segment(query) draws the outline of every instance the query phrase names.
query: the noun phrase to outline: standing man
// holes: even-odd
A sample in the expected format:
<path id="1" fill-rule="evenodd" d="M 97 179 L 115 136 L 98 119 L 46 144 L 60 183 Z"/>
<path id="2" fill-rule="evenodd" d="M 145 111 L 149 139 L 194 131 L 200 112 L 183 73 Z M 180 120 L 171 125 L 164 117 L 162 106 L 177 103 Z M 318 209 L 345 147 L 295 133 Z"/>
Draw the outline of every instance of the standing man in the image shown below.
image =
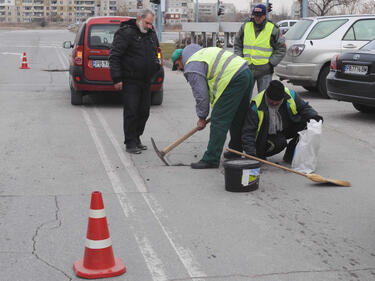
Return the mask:
<path id="1" fill-rule="evenodd" d="M 153 76 L 160 68 L 160 65 L 157 54 L 157 48 L 159 44 L 156 34 L 152 26 L 154 15 L 150 10 L 144 10 L 138 15 L 137 19 L 132 19 L 121 23 L 119 30 L 115 33 L 109 59 L 111 76 L 114 83 L 114 87 L 118 90 L 122 90 L 123 94 L 123 104 L 124 108 L 123 117 L 124 121 L 123 126 L 125 138 L 126 152 L 140 155 L 142 149 L 146 151 L 147 147 L 141 143 L 140 137 L 143 133 L 147 121 L 149 116 L 151 101 L 150 83 Z"/>
<path id="2" fill-rule="evenodd" d="M 288 163 L 292 162 L 295 147 L 298 142 L 299 138 L 298 132 L 305 129 L 309 120 L 313 119 L 317 121 L 324 120 L 313 108 L 297 94 L 294 91 L 287 88 L 278 80 L 273 80 L 265 91 L 261 92 L 252 99 L 244 124 L 242 138 L 245 153 L 262 158 L 268 157 L 279 153 L 287 147 L 283 160 Z M 288 144 L 286 139 L 292 139 Z"/>
<path id="3" fill-rule="evenodd" d="M 266 14 L 266 6 L 262 4 L 257 4 L 252 11 L 252 18 L 248 19 L 241 27 L 235 37 L 234 46 L 234 53 L 242 57 L 248 61 L 249 68 L 253 73 L 255 82 L 256 80 L 258 92 L 260 92 L 267 88 L 272 78 L 274 67 L 280 63 L 286 53 L 286 49 L 285 40 L 278 27 L 268 20 Z"/>
<path id="4" fill-rule="evenodd" d="M 231 139 L 229 143 L 230 148 L 242 150 L 241 135 L 241 131 L 246 113 L 249 106 L 249 100 L 253 83 L 252 73 L 249 69 L 245 60 L 229 51 L 215 47 L 203 48 L 196 44 L 191 44 L 182 49 L 176 49 L 172 55 L 173 66 L 172 70 L 177 70 L 184 71 L 184 74 L 192 89 L 193 94 L 196 101 L 196 112 L 198 117 L 197 126 L 200 130 L 206 127 L 206 119 L 209 114 L 209 105 L 212 105 L 210 132 L 210 136 L 207 148 L 202 159 L 198 162 L 190 164 L 193 169 L 215 168 L 219 167 L 220 159 L 228 130 L 230 130 Z"/>

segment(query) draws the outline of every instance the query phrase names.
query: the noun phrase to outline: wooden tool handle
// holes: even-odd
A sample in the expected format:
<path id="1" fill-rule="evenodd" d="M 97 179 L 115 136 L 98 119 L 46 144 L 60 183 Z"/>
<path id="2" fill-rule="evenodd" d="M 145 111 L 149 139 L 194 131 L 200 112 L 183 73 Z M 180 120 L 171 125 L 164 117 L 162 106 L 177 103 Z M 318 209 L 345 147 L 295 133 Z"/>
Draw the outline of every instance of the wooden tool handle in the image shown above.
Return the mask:
<path id="1" fill-rule="evenodd" d="M 171 144 L 163 150 L 164 154 L 166 154 L 180 144 L 188 138 L 194 134 L 198 131 L 199 131 L 198 127 L 196 127 L 192 129 L 192 130 L 187 133 L 182 137 L 173 143 Z M 211 118 L 209 118 L 205 120 L 207 125 L 209 123 Z"/>
<path id="2" fill-rule="evenodd" d="M 285 170 L 289 172 L 295 173 L 302 176 L 306 177 L 308 176 L 304 173 L 285 167 L 284 166 L 273 163 L 260 158 L 244 153 L 228 148 L 225 148 L 229 151 L 236 154 L 244 156 L 244 157 L 252 159 L 269 165 Z"/>

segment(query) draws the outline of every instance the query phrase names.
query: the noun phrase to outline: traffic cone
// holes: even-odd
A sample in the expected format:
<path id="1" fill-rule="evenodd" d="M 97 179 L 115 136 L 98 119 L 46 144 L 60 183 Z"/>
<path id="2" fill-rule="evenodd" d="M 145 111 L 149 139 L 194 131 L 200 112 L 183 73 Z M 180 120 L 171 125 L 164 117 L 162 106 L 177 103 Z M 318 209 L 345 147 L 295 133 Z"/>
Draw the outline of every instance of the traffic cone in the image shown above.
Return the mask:
<path id="1" fill-rule="evenodd" d="M 23 53 L 22 63 L 20 69 L 30 69 L 28 66 L 26 54 L 26 52 Z"/>
<path id="2" fill-rule="evenodd" d="M 80 277 L 90 279 L 112 277 L 120 275 L 126 272 L 126 268 L 119 258 L 114 258 L 111 239 L 109 233 L 101 192 L 97 191 L 93 191 L 91 198 L 90 213 L 88 221 L 87 236 L 85 246 L 84 258 L 76 261 L 73 265 L 76 275 Z"/>

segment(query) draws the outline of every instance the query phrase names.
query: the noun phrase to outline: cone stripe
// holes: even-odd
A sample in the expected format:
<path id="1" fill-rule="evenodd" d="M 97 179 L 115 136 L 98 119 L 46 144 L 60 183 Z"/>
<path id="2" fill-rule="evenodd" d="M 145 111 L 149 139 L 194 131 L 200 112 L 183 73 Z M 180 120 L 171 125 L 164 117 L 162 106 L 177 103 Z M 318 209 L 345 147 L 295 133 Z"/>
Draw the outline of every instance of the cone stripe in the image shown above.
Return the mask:
<path id="1" fill-rule="evenodd" d="M 100 240 L 96 240 L 86 239 L 85 246 L 90 249 L 103 249 L 112 246 L 111 238 L 107 238 L 109 239 Z"/>
<path id="2" fill-rule="evenodd" d="M 90 209 L 89 217 L 92 218 L 97 219 L 106 217 L 105 210 L 103 209 L 96 210 Z"/>

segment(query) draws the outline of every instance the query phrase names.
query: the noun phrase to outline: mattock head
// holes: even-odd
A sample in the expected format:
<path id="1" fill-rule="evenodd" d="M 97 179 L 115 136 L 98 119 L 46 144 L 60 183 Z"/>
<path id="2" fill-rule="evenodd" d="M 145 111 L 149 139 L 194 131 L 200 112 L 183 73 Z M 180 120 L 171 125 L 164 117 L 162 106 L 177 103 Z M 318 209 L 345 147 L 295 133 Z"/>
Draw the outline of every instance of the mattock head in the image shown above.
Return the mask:
<path id="1" fill-rule="evenodd" d="M 170 166 L 164 157 L 165 155 L 166 154 L 162 151 L 159 151 L 152 137 L 151 138 L 151 142 L 154 149 L 159 158 L 168 166 Z"/>

